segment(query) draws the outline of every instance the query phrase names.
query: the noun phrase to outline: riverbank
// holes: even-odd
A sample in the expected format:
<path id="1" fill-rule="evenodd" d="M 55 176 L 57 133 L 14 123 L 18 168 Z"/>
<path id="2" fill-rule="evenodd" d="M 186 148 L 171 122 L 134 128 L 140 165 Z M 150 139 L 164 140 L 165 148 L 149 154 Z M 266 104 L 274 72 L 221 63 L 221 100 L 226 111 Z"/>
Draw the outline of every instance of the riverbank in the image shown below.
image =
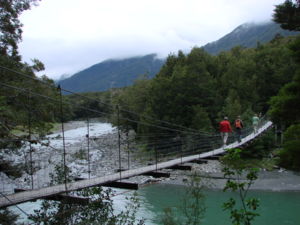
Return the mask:
<path id="1" fill-rule="evenodd" d="M 155 178 L 146 176 L 142 176 L 134 177 L 127 180 L 131 182 L 136 182 L 142 185 L 158 182 L 168 184 L 181 185 L 185 185 L 185 181 L 189 178 L 189 174 L 197 172 L 202 176 L 202 182 L 207 188 L 212 189 L 223 189 L 227 180 L 223 178 L 222 168 L 222 164 L 217 160 L 207 160 L 206 159 L 207 163 L 200 164 L 192 163 L 187 164 L 192 166 L 192 171 L 169 170 L 165 169 L 166 172 L 170 172 L 171 176 L 170 178 Z M 252 190 L 280 191 L 300 191 L 300 172 L 289 171 L 281 168 L 279 169 L 275 169 L 272 171 L 267 171 L 261 170 L 258 174 L 258 178 L 251 187 Z M 82 121 L 72 121 L 65 124 L 65 129 L 67 130 L 76 129 L 81 127 L 86 126 L 86 122 Z M 105 165 L 107 166 L 115 163 L 115 155 L 109 157 L 105 157 L 106 159 Z M 108 139 L 116 141 L 111 137 L 115 135 L 108 135 L 103 139 Z M 131 166 L 135 167 L 138 165 L 133 165 Z M 135 164 L 135 161 L 130 163 Z"/>
<path id="2" fill-rule="evenodd" d="M 163 170 L 167 172 L 170 172 L 171 176 L 170 178 L 156 178 L 145 176 L 140 176 L 128 179 L 128 180 L 132 182 L 136 182 L 142 185 L 150 183 L 157 182 L 168 184 L 181 185 L 185 185 L 185 181 L 190 177 L 188 175 L 196 172 L 202 175 L 202 181 L 205 186 L 210 189 L 223 189 L 223 188 L 227 180 L 223 178 L 222 168 L 222 164 L 217 160 L 207 160 L 207 163 L 200 164 L 192 163 L 187 163 L 192 166 L 192 171 L 188 172 L 187 171 L 171 170 Z M 275 169 L 272 171 L 267 171 L 261 170 L 258 174 L 258 178 L 251 187 L 252 190 L 282 191 L 300 191 L 300 172 L 289 171 L 281 168 L 279 169 Z M 85 121 L 73 121 L 66 123 L 65 128 L 66 130 L 75 129 L 86 125 Z M 110 157 L 106 157 L 106 161 L 105 165 L 110 165 L 111 163 L 115 163 L 114 155 Z M 108 138 L 113 140 L 110 134 Z M 133 161 L 132 164 L 136 164 Z"/>
<path id="3" fill-rule="evenodd" d="M 171 177 L 162 181 L 162 183 L 168 184 L 181 185 L 185 185 L 185 181 L 189 178 L 189 174 L 198 173 L 202 178 L 202 184 L 206 187 L 210 189 L 223 189 L 226 183 L 226 179 L 224 179 L 222 171 L 222 164 L 217 160 L 207 160 L 207 163 L 203 164 L 199 164 L 191 163 L 192 171 L 188 172 L 184 171 L 175 171 L 171 173 Z M 251 190 L 279 191 L 300 191 L 300 172 L 289 171 L 281 168 L 270 171 L 266 171 L 262 170 L 258 172 L 258 178 L 251 187 Z"/>

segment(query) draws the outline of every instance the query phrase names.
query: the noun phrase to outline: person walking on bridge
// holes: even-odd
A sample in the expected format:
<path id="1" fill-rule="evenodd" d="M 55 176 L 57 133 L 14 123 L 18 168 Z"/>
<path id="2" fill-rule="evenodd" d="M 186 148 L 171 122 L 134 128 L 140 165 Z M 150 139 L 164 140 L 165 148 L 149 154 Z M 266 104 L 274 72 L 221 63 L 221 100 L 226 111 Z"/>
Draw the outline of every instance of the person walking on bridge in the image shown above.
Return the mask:
<path id="1" fill-rule="evenodd" d="M 259 118 L 256 113 L 252 118 L 252 123 L 254 131 L 254 133 L 257 133 L 258 129 Z"/>
<path id="2" fill-rule="evenodd" d="M 244 128 L 243 122 L 240 117 L 241 116 L 237 116 L 237 119 L 236 119 L 234 124 L 235 128 L 238 141 L 239 142 L 241 142 L 242 130 L 243 126 Z"/>
<path id="3" fill-rule="evenodd" d="M 229 120 L 228 122 L 228 116 L 227 118 L 225 115 L 224 120 L 222 120 L 219 124 L 219 129 L 222 139 L 224 147 L 227 143 L 227 141 L 229 134 L 230 132 L 231 134 L 232 130 Z"/>

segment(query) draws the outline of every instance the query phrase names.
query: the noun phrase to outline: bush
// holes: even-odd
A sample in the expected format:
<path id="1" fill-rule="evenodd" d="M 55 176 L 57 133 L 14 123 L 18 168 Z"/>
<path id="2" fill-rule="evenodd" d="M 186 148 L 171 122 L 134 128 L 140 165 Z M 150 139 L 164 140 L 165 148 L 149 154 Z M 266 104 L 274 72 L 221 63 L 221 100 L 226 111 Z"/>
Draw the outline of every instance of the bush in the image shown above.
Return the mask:
<path id="1" fill-rule="evenodd" d="M 284 133 L 284 141 L 283 148 L 279 153 L 279 157 L 280 157 L 279 161 L 279 165 L 286 168 L 296 170 L 300 170 L 300 124 L 294 124 L 296 125 L 291 125 Z"/>
<path id="2" fill-rule="evenodd" d="M 7 161 L 0 157 L 0 172 L 2 172 L 6 174 L 8 176 L 12 178 L 17 178 L 21 177 L 24 170 L 24 166 L 20 165 L 21 164 L 15 165 L 13 165 L 13 163 L 9 161 Z"/>
<path id="3" fill-rule="evenodd" d="M 268 157 L 275 147 L 274 140 L 274 134 L 272 130 L 270 130 L 267 132 L 262 136 L 254 140 L 254 142 L 249 146 L 248 146 L 242 151 L 241 156 L 243 158 L 261 158 Z"/>

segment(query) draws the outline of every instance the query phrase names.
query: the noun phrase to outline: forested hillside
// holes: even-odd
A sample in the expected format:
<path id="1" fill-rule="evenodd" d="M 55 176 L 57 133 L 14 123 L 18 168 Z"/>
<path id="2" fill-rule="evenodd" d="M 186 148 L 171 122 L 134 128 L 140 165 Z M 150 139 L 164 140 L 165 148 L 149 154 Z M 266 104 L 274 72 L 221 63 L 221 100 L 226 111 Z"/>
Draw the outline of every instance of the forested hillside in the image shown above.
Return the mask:
<path id="1" fill-rule="evenodd" d="M 74 92 L 86 92 L 105 91 L 111 88 L 130 86 L 133 82 L 135 80 L 142 76 L 145 76 L 149 78 L 153 78 L 155 74 L 159 71 L 165 60 L 160 59 L 159 60 L 155 54 L 146 55 L 146 56 L 121 59 L 107 60 L 103 62 L 99 63 L 88 68 L 73 75 L 73 76 L 58 82 L 64 88 L 70 90 Z"/>
<path id="2" fill-rule="evenodd" d="M 34 73 L 44 70 L 44 65 L 37 59 L 32 60 L 31 64 L 21 62 L 21 56 L 18 51 L 18 44 L 21 40 L 22 29 L 22 25 L 18 19 L 19 15 L 24 11 L 30 9 L 31 6 L 38 1 L 32 0 L 30 1 L 18 1 L 13 4 L 9 2 L 1 3 L 0 23 L 5 25 L 0 27 L 0 72 L 1 76 L 0 101 L 0 116 L 1 120 L 0 127 L 0 138 L 15 138 L 14 133 L 17 129 L 21 132 L 25 132 L 23 136 L 25 137 L 28 130 L 28 114 L 31 118 L 32 131 L 43 136 L 50 128 L 49 123 L 53 122 L 56 118 L 54 111 L 48 109 L 58 109 L 56 102 L 46 101 L 39 97 L 31 95 L 32 92 L 59 99 L 59 92 L 55 87 L 53 81 L 45 76 L 38 78 Z M 17 141 L 11 143 L 0 141 L 0 148 L 10 145 L 11 149 L 16 144 L 21 144 Z M 2 157 L 0 154 L 0 164 L 1 162 Z"/>
<path id="3" fill-rule="evenodd" d="M 237 46 L 230 51 L 221 53 L 215 56 L 209 54 L 200 48 L 193 48 L 191 52 L 186 55 L 179 51 L 178 54 L 170 55 L 167 59 L 161 70 L 153 80 L 142 80 L 138 81 L 132 86 L 125 89 L 119 94 L 117 102 L 123 107 L 136 112 L 142 116 L 138 119 L 142 121 L 149 117 L 167 121 L 191 128 L 203 131 L 216 131 L 219 120 L 225 115 L 229 116 L 230 120 L 233 121 L 237 115 L 241 115 L 244 120 L 248 122 L 254 113 L 266 114 L 269 108 L 268 103 L 271 97 L 277 95 L 281 87 L 285 84 L 291 81 L 296 72 L 297 66 L 297 62 L 292 56 L 292 52 L 289 46 L 293 43 L 295 38 L 284 38 L 278 36 L 269 43 L 259 45 L 255 48 L 245 49 Z M 138 130 L 143 131 L 144 127 L 135 127 L 134 124 L 130 124 Z"/>
<path id="4" fill-rule="evenodd" d="M 155 54 L 145 55 L 145 56 L 122 59 L 107 60 L 92 66 L 77 73 L 66 79 L 57 82 L 61 84 L 63 88 L 71 90 L 75 92 L 84 92 L 105 91 L 113 87 L 123 87 L 132 85 L 134 80 L 143 75 L 147 75 L 148 78 L 153 78 L 159 71 L 165 60 L 156 58 Z M 283 30 L 278 24 L 273 22 L 263 23 L 264 24 L 250 23 L 242 24 L 231 32 L 220 39 L 214 42 L 206 44 L 203 48 L 209 53 L 215 55 L 222 51 L 227 51 L 236 46 L 240 46 L 248 48 L 256 47 L 258 43 L 266 43 L 273 39 L 276 35 L 283 36 L 295 35 L 299 32 Z"/>
<path id="5" fill-rule="evenodd" d="M 282 29 L 279 24 L 272 22 L 267 22 L 263 23 L 246 23 L 241 25 L 234 29 L 234 30 L 217 41 L 206 44 L 203 48 L 208 52 L 215 55 L 223 51 L 227 51 L 236 46 L 241 46 L 249 48 L 253 48 L 259 43 L 263 44 L 268 42 L 272 40 L 276 35 L 283 36 L 289 36 L 296 35 L 300 32 L 295 31 L 291 31 Z"/>

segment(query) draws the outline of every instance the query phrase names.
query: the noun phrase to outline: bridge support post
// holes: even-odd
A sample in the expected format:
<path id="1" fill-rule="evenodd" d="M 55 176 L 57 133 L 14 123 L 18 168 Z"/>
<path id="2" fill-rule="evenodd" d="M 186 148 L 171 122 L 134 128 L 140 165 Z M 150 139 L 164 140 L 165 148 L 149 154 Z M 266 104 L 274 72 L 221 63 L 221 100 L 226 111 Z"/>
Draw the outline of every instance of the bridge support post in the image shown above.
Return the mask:
<path id="1" fill-rule="evenodd" d="M 58 87 L 60 99 L 60 107 L 61 121 L 61 125 L 63 141 L 63 156 L 64 178 L 65 189 L 66 193 L 68 191 L 67 186 L 67 173 L 66 169 L 67 171 L 66 164 L 66 154 L 65 143 L 64 126 L 64 122 L 63 105 L 62 94 L 62 90 L 60 86 L 60 84 Z"/>
<path id="2" fill-rule="evenodd" d="M 28 91 L 28 108 L 27 106 L 28 110 L 28 132 L 29 148 L 30 164 L 30 168 L 31 184 L 31 189 L 35 188 L 34 187 L 33 174 L 33 167 L 32 152 L 33 152 L 31 140 L 32 133 L 31 129 L 32 121 L 31 114 L 31 110 L 30 105 L 31 107 L 31 100 L 30 102 L 31 96 L 30 91 Z"/>
<path id="3" fill-rule="evenodd" d="M 126 130 L 126 134 L 127 148 L 127 152 L 128 156 L 127 161 L 128 165 L 127 163 L 128 169 L 129 171 L 130 167 L 130 153 L 129 138 L 129 130 L 127 125 Z"/>
<path id="4" fill-rule="evenodd" d="M 90 180 L 90 175 L 91 171 L 90 166 L 90 138 L 89 129 L 90 131 L 89 126 L 89 117 L 87 117 L 87 136 L 86 134 L 87 140 L 87 152 L 88 168 L 88 177 Z"/>
<path id="5" fill-rule="evenodd" d="M 121 175 L 122 170 L 121 163 L 121 153 L 120 146 L 121 148 L 120 135 L 120 117 L 119 113 L 120 115 L 119 105 L 117 105 L 117 119 L 118 135 L 118 148 L 119 162 L 119 166 L 120 178 L 121 181 L 122 177 L 122 173 Z"/>

